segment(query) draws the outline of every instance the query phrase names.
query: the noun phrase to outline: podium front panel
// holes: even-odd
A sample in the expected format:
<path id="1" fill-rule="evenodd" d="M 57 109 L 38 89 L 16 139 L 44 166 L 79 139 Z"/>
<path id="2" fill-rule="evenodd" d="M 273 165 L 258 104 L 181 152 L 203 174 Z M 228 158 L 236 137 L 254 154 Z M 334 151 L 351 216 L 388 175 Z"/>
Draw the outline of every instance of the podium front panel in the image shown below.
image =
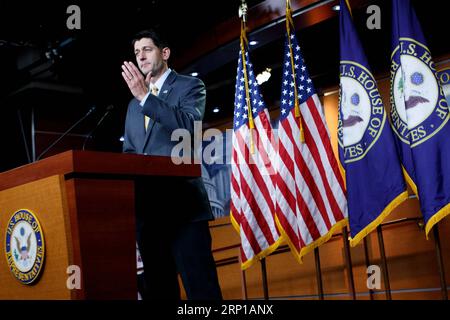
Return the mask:
<path id="1" fill-rule="evenodd" d="M 64 177 L 57 175 L 12 188 L 0 191 L 0 249 L 1 253 L 0 258 L 0 299 L 71 299 L 73 292 L 67 288 L 67 268 L 72 264 L 71 253 L 71 235 L 67 233 L 69 229 L 68 207 L 64 184 Z M 14 269 L 14 264 L 11 268 L 6 256 L 7 249 L 6 236 L 9 222 L 14 214 L 20 210 L 29 211 L 36 217 L 42 230 L 44 246 L 44 255 L 43 264 L 35 280 L 30 284 L 22 284 L 35 276 L 34 272 L 29 273 L 30 279 L 26 279 L 26 274 Z M 20 230 L 12 236 L 10 252 L 18 257 L 17 261 L 25 262 L 32 260 L 34 252 L 26 254 L 26 250 L 20 250 L 30 246 L 27 240 L 31 238 L 30 233 L 26 228 L 20 228 Z M 9 225 L 10 228 L 14 226 L 14 217 Z M 25 263 L 24 271 L 28 270 Z"/>

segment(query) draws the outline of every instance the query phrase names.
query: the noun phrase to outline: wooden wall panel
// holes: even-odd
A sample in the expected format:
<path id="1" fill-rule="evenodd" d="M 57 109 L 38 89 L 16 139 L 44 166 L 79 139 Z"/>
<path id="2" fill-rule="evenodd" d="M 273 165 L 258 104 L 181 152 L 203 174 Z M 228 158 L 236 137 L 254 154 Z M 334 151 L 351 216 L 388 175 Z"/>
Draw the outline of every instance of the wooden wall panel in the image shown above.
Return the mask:
<path id="1" fill-rule="evenodd" d="M 383 234 L 393 299 L 441 299 L 440 285 L 433 239 L 426 240 L 424 232 L 415 221 L 401 221 L 395 224 L 383 226 Z M 303 264 L 299 264 L 285 246 L 282 247 L 266 259 L 269 294 L 270 299 L 318 299 L 314 253 L 307 254 L 304 258 Z M 326 299 L 333 299 L 346 300 L 350 299 L 342 236 L 338 234 L 319 249 L 321 262 L 323 286 Z M 225 299 L 242 299 L 241 274 L 239 265 L 236 260 L 228 264 L 218 266 L 219 279 Z M 236 248 L 228 248 L 233 242 L 237 246 L 239 242 L 230 223 L 223 223 L 229 218 L 221 218 L 219 226 L 212 227 L 213 246 L 222 256 L 231 257 L 237 257 L 238 252 Z M 369 290 L 366 285 L 367 277 L 363 243 L 351 249 L 353 270 L 357 299 L 364 300 L 370 299 Z M 263 292 L 261 270 L 260 264 L 259 262 L 245 271 L 247 282 L 248 299 L 263 299 Z M 449 240 L 450 228 L 450 219 L 445 219 L 440 224 L 441 240 L 447 279 L 449 282 L 450 266 Z M 369 260 L 370 265 L 381 265 L 377 234 L 374 232 L 367 237 Z M 381 286 L 380 290 L 374 290 L 373 300 L 386 300 L 382 273 L 380 274 Z M 396 218 L 407 216 L 399 212 L 395 212 Z M 226 244 L 222 253 L 218 244 Z M 411 205 L 404 205 L 407 209 Z M 215 252 L 216 261 L 218 256 Z"/>
<path id="2" fill-rule="evenodd" d="M 229 299 L 242 299 L 243 297 L 242 292 L 242 288 L 241 273 L 237 263 L 229 265 L 218 267 L 219 280 L 222 291 L 223 298 L 228 300 Z"/>
<path id="3" fill-rule="evenodd" d="M 288 296 L 300 296 L 307 297 L 316 294 L 317 290 L 316 277 L 314 267 L 314 255 L 308 255 L 303 259 L 303 264 L 299 264 L 290 252 L 286 252 L 284 253 L 271 256 L 267 259 L 267 264 L 269 295 L 274 297 L 281 298 Z"/>

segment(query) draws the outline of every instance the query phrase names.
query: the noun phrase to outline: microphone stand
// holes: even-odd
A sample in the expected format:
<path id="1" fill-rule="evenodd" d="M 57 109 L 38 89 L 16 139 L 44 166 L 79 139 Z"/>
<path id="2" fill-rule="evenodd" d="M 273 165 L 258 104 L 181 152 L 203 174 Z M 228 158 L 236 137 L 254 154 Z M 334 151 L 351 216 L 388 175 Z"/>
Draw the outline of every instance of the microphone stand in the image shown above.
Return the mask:
<path id="1" fill-rule="evenodd" d="M 94 106 L 89 109 L 89 110 L 83 117 L 76 122 L 68 129 L 57 139 L 46 148 L 36 159 L 36 161 L 40 160 L 43 155 L 44 155 L 53 147 L 63 138 L 80 123 L 92 113 L 96 108 L 96 106 Z"/>
<path id="2" fill-rule="evenodd" d="M 93 134 L 95 131 L 100 125 L 109 113 L 114 107 L 113 105 L 109 105 L 106 109 L 106 111 L 104 114 L 93 129 L 92 129 L 86 137 L 83 143 L 82 150 L 84 151 L 88 140 L 91 138 L 92 138 Z"/>

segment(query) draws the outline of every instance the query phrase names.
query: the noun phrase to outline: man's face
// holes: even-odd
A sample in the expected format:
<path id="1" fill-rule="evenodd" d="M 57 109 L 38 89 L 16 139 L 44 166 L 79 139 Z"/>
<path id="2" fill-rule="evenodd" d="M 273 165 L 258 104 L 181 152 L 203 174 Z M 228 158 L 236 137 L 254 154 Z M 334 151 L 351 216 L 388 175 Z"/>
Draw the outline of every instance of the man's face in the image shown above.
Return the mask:
<path id="1" fill-rule="evenodd" d="M 135 42 L 134 47 L 134 51 L 136 58 L 137 63 L 139 68 L 144 75 L 146 75 L 151 72 L 152 76 L 157 76 L 164 68 L 166 62 L 168 58 L 168 53 L 171 54 L 168 48 L 161 49 L 157 47 L 154 43 L 152 39 L 148 38 L 143 38 Z"/>

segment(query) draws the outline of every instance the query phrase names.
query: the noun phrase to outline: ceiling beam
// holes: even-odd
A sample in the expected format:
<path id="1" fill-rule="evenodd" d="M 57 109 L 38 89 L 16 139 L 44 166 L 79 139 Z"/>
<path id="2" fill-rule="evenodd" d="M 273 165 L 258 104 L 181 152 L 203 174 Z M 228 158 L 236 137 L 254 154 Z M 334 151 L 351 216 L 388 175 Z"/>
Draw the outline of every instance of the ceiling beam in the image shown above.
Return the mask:
<path id="1" fill-rule="evenodd" d="M 235 53 L 239 46 L 240 28 L 240 19 L 236 16 L 200 34 L 197 39 L 173 64 L 174 68 L 186 74 L 195 71 L 204 75 L 225 64 L 233 60 L 235 55 L 229 53 Z M 258 45 L 255 47 L 262 46 L 283 36 L 284 35 L 285 11 L 285 5 L 283 1 L 277 0 L 267 0 L 249 9 L 247 26 L 248 31 L 247 35 L 249 40 L 258 39 Z M 338 0 L 294 0 L 291 3 L 296 30 L 302 29 L 326 20 L 337 15 L 337 13 L 331 9 L 334 5 L 338 4 Z M 362 2 L 368 2 L 365 0 L 353 0 L 360 6 Z"/>

